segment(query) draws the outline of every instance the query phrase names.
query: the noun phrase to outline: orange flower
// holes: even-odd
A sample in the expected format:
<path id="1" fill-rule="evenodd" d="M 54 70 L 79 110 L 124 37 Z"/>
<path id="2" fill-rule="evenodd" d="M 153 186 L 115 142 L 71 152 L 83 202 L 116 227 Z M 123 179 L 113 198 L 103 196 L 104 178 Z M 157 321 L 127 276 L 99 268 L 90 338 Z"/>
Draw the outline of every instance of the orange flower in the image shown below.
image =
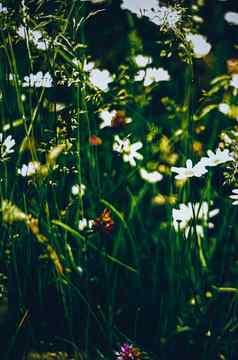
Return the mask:
<path id="1" fill-rule="evenodd" d="M 93 145 L 97 146 L 102 144 L 102 140 L 101 138 L 96 136 L 97 135 L 93 135 L 89 138 L 89 142 L 92 146 Z"/>
<path id="2" fill-rule="evenodd" d="M 114 226 L 114 222 L 111 217 L 111 210 L 106 208 L 99 217 L 97 217 L 93 224 L 92 228 L 97 231 L 101 232 L 110 233 L 112 232 Z"/>

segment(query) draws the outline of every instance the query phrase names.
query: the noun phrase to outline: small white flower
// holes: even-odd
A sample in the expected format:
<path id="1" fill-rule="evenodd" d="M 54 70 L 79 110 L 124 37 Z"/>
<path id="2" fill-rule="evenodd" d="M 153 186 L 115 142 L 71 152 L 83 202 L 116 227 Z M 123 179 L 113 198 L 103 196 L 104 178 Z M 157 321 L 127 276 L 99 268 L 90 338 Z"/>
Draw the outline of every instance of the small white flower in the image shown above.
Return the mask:
<path id="1" fill-rule="evenodd" d="M 178 209 L 173 209 L 172 211 L 173 225 L 176 231 L 180 230 L 185 231 L 186 238 L 189 234 L 189 232 L 193 232 L 193 228 L 191 222 L 194 219 L 196 223 L 195 226 L 197 235 L 204 238 L 204 232 L 203 228 L 205 226 L 211 229 L 214 228 L 214 224 L 209 220 L 219 213 L 219 209 L 215 209 L 209 210 L 209 204 L 205 201 L 201 203 L 196 203 L 180 204 Z"/>
<path id="2" fill-rule="evenodd" d="M 233 88 L 238 89 L 238 74 L 232 74 L 232 77 L 230 82 L 230 86 L 235 87 Z"/>
<path id="3" fill-rule="evenodd" d="M 211 166 L 211 167 L 219 165 L 230 161 L 234 161 L 234 159 L 229 152 L 229 150 L 228 149 L 222 150 L 218 148 L 215 153 L 213 151 L 209 150 L 207 151 L 208 157 L 203 157 L 200 161 L 201 165 L 205 166 Z"/>
<path id="4" fill-rule="evenodd" d="M 227 22 L 233 25 L 238 25 L 238 13 L 236 12 L 227 12 L 224 17 Z"/>
<path id="5" fill-rule="evenodd" d="M 49 46 L 49 41 L 48 39 L 44 37 L 42 32 L 38 30 L 34 30 L 28 29 L 24 26 L 22 24 L 16 31 L 19 36 L 24 39 L 26 39 L 28 36 L 29 41 L 33 43 L 39 51 L 40 50 L 47 50 Z"/>
<path id="6" fill-rule="evenodd" d="M 102 129 L 106 127 L 111 127 L 113 118 L 114 118 L 116 114 L 116 110 L 108 111 L 109 110 L 104 110 L 100 112 L 99 117 L 101 118 L 102 122 L 100 125 L 100 129 Z"/>
<path id="7" fill-rule="evenodd" d="M 219 111 L 226 115 L 229 114 L 230 110 L 230 105 L 225 103 L 220 103 L 218 106 Z"/>
<path id="8" fill-rule="evenodd" d="M 182 230 L 184 230 L 187 226 L 189 222 L 193 217 L 193 214 L 192 207 L 188 205 L 184 204 L 180 204 L 179 207 L 179 209 L 175 209 L 175 207 L 172 211 L 173 224 L 176 231 L 178 231 L 179 227 Z"/>
<path id="9" fill-rule="evenodd" d="M 16 32 L 21 38 L 25 39 L 27 36 L 27 31 L 26 26 L 25 28 L 22 24 L 17 30 Z"/>
<path id="10" fill-rule="evenodd" d="M 134 160 L 142 160 L 143 156 L 137 151 L 143 147 L 143 146 L 142 142 L 137 142 L 133 144 L 132 145 L 130 141 L 128 138 L 120 139 L 118 135 L 114 136 L 113 150 L 122 154 L 123 160 L 124 162 L 128 162 L 132 166 L 136 166 L 136 161 Z"/>
<path id="11" fill-rule="evenodd" d="M 85 193 L 86 187 L 84 184 L 76 184 L 74 185 L 73 185 L 71 189 L 72 195 L 76 196 L 79 195 L 82 197 L 83 197 Z"/>
<path id="12" fill-rule="evenodd" d="M 113 80 L 112 76 L 111 75 L 108 70 L 91 69 L 89 77 L 91 83 L 96 87 L 103 91 L 107 91 L 108 90 L 108 86 Z"/>
<path id="13" fill-rule="evenodd" d="M 155 183 L 161 181 L 163 179 L 163 175 L 157 171 L 149 172 L 146 169 L 142 168 L 141 167 L 140 172 L 141 178 L 146 181 L 150 183 Z"/>
<path id="14" fill-rule="evenodd" d="M 8 12 L 8 11 L 7 7 L 3 6 L 1 2 L 0 5 L 0 13 L 5 14 L 9 13 Z"/>
<path id="15" fill-rule="evenodd" d="M 157 68 L 148 68 L 146 71 L 146 73 L 144 81 L 144 85 L 147 86 L 151 85 L 153 82 L 168 81 L 170 80 L 170 76 L 167 70 L 166 70 L 162 68 L 155 69 Z"/>
<path id="16" fill-rule="evenodd" d="M 175 179 L 182 180 L 184 180 L 191 177 L 200 177 L 206 173 L 207 171 L 203 164 L 199 162 L 194 167 L 191 160 L 189 158 L 186 162 L 186 167 L 171 167 L 171 171 L 177 173 L 177 174 L 175 177 Z"/>
<path id="17" fill-rule="evenodd" d="M 40 163 L 37 161 L 32 161 L 34 162 L 30 162 L 26 165 L 27 164 L 23 164 L 21 169 L 18 169 L 18 174 L 24 177 L 29 177 L 37 173 L 37 171 L 39 168 L 40 167 Z"/>
<path id="18" fill-rule="evenodd" d="M 143 68 L 147 66 L 152 63 L 152 58 L 147 56 L 141 55 L 140 54 L 136 56 L 135 59 L 136 64 L 139 68 Z"/>
<path id="19" fill-rule="evenodd" d="M 80 220 L 79 221 L 78 227 L 80 231 L 85 231 L 83 230 L 90 229 L 88 230 L 92 229 L 92 228 L 94 221 L 92 220 L 88 220 L 85 218 L 84 218 Z"/>
<path id="20" fill-rule="evenodd" d="M 42 87 L 48 88 L 52 87 L 52 84 L 53 80 L 49 72 L 48 72 L 43 75 L 43 73 L 44 72 L 40 71 L 35 74 L 30 74 L 29 76 L 25 76 L 24 79 L 24 81 L 22 85 L 24 87 L 37 87 L 35 88 Z"/>
<path id="21" fill-rule="evenodd" d="M 231 199 L 236 200 L 231 203 L 234 205 L 238 205 L 238 189 L 233 189 L 232 192 L 233 194 L 229 196 Z"/>
<path id="22" fill-rule="evenodd" d="M 206 37 L 202 35 L 198 34 L 195 34 L 189 33 L 187 34 L 186 35 L 186 39 L 191 43 L 193 50 L 195 59 L 196 58 L 201 58 L 205 56 L 210 52 L 211 48 L 211 44 L 207 42 Z"/>
<path id="23" fill-rule="evenodd" d="M 153 82 L 168 81 L 170 80 L 170 76 L 167 70 L 166 70 L 162 68 L 148 68 L 145 70 L 140 70 L 135 77 L 136 82 L 137 81 L 140 81 L 144 79 L 144 86 L 150 86 Z"/>
<path id="24" fill-rule="evenodd" d="M 80 231 L 82 231 L 87 227 L 88 223 L 87 219 L 85 218 L 84 218 L 80 220 L 79 221 L 78 227 Z"/>
<path id="25" fill-rule="evenodd" d="M 117 115 L 119 113 L 115 110 L 110 111 L 106 110 L 102 110 L 99 115 L 99 116 L 102 121 L 100 125 L 100 129 L 102 129 L 106 127 L 112 127 L 113 125 L 113 121 Z M 123 118 L 123 124 L 128 124 L 132 122 L 132 119 L 127 117 Z"/>
<path id="26" fill-rule="evenodd" d="M 4 134 L 0 133 L 0 151 L 1 159 L 5 159 L 4 158 L 11 153 L 15 152 L 14 151 L 13 147 L 15 146 L 15 140 L 11 137 L 13 136 L 9 135 L 3 140 L 3 135 Z"/>

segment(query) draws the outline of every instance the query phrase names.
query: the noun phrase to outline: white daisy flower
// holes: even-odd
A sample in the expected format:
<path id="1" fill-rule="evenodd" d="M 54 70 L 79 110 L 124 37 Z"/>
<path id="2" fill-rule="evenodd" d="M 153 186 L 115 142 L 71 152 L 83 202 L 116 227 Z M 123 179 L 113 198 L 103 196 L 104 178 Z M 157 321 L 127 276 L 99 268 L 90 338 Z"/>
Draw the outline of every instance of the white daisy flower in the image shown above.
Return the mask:
<path id="1" fill-rule="evenodd" d="M 219 165 L 230 161 L 234 161 L 234 159 L 231 154 L 230 154 L 228 149 L 222 150 L 218 148 L 215 153 L 213 151 L 209 150 L 207 151 L 208 157 L 202 157 L 202 158 L 199 163 L 204 166 L 211 166 L 211 167 Z"/>
<path id="2" fill-rule="evenodd" d="M 233 189 L 232 192 L 233 194 L 229 196 L 230 198 L 234 200 L 232 203 L 234 205 L 238 205 L 238 189 Z"/>
<path id="3" fill-rule="evenodd" d="M 196 222 L 195 226 L 196 228 L 196 232 L 198 236 L 204 237 L 204 226 L 205 226 L 211 229 L 214 228 L 214 224 L 210 220 L 219 213 L 219 209 L 214 209 L 210 210 L 208 203 L 204 201 L 204 202 L 200 203 L 196 203 L 180 204 L 178 209 L 172 209 L 173 226 L 176 231 L 180 230 L 185 231 L 186 238 L 190 232 L 193 232 L 192 222 L 193 218 Z"/>
<path id="4" fill-rule="evenodd" d="M 29 177 L 37 173 L 38 170 L 40 166 L 40 163 L 37 161 L 32 161 L 34 162 L 29 162 L 27 165 L 25 164 L 22 165 L 21 169 L 18 169 L 17 173 L 20 175 L 24 177 Z"/>
<path id="5" fill-rule="evenodd" d="M 150 183 L 155 183 L 161 181 L 163 179 L 163 175 L 157 171 L 149 172 L 146 169 L 142 168 L 140 170 L 140 175 L 142 179 Z"/>
<path id="6" fill-rule="evenodd" d="M 196 34 L 188 33 L 187 35 L 186 33 L 186 38 L 191 44 L 195 58 L 201 58 L 206 56 L 211 50 L 211 45 L 208 41 L 207 43 L 206 37 L 200 34 Z"/>
<path id="7" fill-rule="evenodd" d="M 200 177 L 206 173 L 207 171 L 207 170 L 203 164 L 201 163 L 200 162 L 193 166 L 192 162 L 189 158 L 186 162 L 186 167 L 171 167 L 171 171 L 177 173 L 177 174 L 175 177 L 175 179 L 182 180 L 184 180 L 191 177 Z"/>
<path id="8" fill-rule="evenodd" d="M 130 141 L 128 138 L 120 139 L 118 135 L 114 136 L 113 150 L 122 154 L 123 160 L 124 162 L 128 162 L 132 166 L 136 166 L 136 160 L 143 160 L 143 155 L 142 155 L 137 151 L 143 147 L 143 146 L 142 142 L 137 142 L 133 144 L 132 145 Z"/>

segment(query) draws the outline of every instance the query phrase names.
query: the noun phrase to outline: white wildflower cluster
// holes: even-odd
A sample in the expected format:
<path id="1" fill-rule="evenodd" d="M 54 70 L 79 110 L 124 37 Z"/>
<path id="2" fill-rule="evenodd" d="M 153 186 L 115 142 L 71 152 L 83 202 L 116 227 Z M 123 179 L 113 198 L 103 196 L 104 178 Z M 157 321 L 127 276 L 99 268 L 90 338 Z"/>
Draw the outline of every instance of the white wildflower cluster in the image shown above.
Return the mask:
<path id="1" fill-rule="evenodd" d="M 143 160 L 143 155 L 142 155 L 137 151 L 143 147 L 143 146 L 142 142 L 138 142 L 131 144 L 130 139 L 128 138 L 120 139 L 119 135 L 115 135 L 114 140 L 113 146 L 113 150 L 121 154 L 124 162 L 128 162 L 131 166 L 136 166 L 136 160 Z"/>
<path id="2" fill-rule="evenodd" d="M 178 7 L 173 7 L 159 6 L 154 9 L 148 10 L 145 14 L 149 19 L 151 21 L 160 27 L 161 30 L 176 30 L 176 29 L 181 22 L 182 20 L 182 10 Z"/>
<path id="3" fill-rule="evenodd" d="M 1 160 L 6 160 L 9 154 L 13 153 L 14 151 L 13 147 L 15 146 L 15 140 L 11 137 L 13 136 L 9 135 L 4 139 L 3 138 L 3 133 L 0 133 L 0 156 Z"/>
<path id="4" fill-rule="evenodd" d="M 135 62 L 139 69 L 140 69 L 135 76 L 135 81 L 143 81 L 144 85 L 145 86 L 149 86 L 155 82 L 168 81 L 170 80 L 170 76 L 168 72 L 168 71 L 161 67 L 157 68 L 148 66 L 152 64 L 152 58 L 148 56 L 144 56 L 140 54 L 135 57 Z"/>
<path id="5" fill-rule="evenodd" d="M 207 41 L 206 37 L 200 34 L 187 33 L 186 36 L 186 40 L 190 43 L 193 50 L 194 57 L 197 58 L 201 58 L 206 56 L 211 50 L 211 44 Z"/>
<path id="6" fill-rule="evenodd" d="M 149 86 L 155 82 L 168 81 L 170 80 L 170 76 L 168 72 L 168 71 L 162 68 L 153 68 L 149 67 L 149 68 L 139 70 L 135 77 L 135 81 L 143 81 L 144 85 L 145 86 Z"/>
<path id="7" fill-rule="evenodd" d="M 7 7 L 3 6 L 2 2 L 1 4 L 0 2 L 0 14 L 7 14 L 8 12 L 8 11 Z"/>
<path id="8" fill-rule="evenodd" d="M 21 25 L 16 32 L 21 38 L 26 39 L 28 38 L 30 42 L 32 42 L 38 50 L 47 50 L 49 46 L 49 40 L 45 37 L 41 31 L 37 30 L 33 30 L 29 29 L 22 25 Z"/>
<path id="9" fill-rule="evenodd" d="M 19 169 L 18 169 L 17 173 L 23 177 L 30 177 L 36 174 L 40 167 L 40 163 L 37 161 L 32 161 L 27 164 L 23 164 L 21 168 Z"/>
<path id="10" fill-rule="evenodd" d="M 204 202 L 200 203 L 193 203 L 189 202 L 188 204 L 180 204 L 178 209 L 173 208 L 172 212 L 173 224 L 175 231 L 180 231 L 178 230 L 184 231 L 186 237 L 188 237 L 189 233 L 193 233 L 194 227 L 191 221 L 195 220 L 196 222 L 195 227 L 197 236 L 204 237 L 204 227 L 208 227 L 209 229 L 214 228 L 214 224 L 209 220 L 219 213 L 219 209 L 214 209 L 210 210 L 208 202 Z"/>
<path id="11" fill-rule="evenodd" d="M 192 162 L 189 158 L 186 163 L 186 167 L 173 167 L 172 166 L 171 171 L 177 173 L 177 174 L 174 179 L 183 180 L 184 180 L 191 177 L 200 177 L 206 173 L 207 173 L 207 171 L 206 167 L 213 167 L 230 161 L 234 161 L 234 157 L 230 154 L 228 149 L 222 150 L 218 148 L 215 153 L 213 151 L 209 150 L 208 149 L 207 155 L 208 153 L 208 157 L 202 157 L 202 158 L 198 163 L 193 166 Z"/>
<path id="12" fill-rule="evenodd" d="M 137 15 L 138 17 L 144 15 L 152 22 L 159 26 L 161 30 L 175 30 L 177 26 L 181 23 L 182 19 L 182 10 L 179 6 L 173 7 L 160 6 L 158 0 L 146 0 L 148 1 L 140 0 L 123 0 L 121 7 L 123 9 L 128 10 Z"/>
<path id="13" fill-rule="evenodd" d="M 44 72 L 40 71 L 35 74 L 30 74 L 29 76 L 25 76 L 24 78 L 24 82 L 22 84 L 23 87 L 33 87 L 40 88 L 38 87 L 51 88 L 52 86 L 53 80 L 49 72 L 48 72 L 44 74 L 42 73 Z"/>

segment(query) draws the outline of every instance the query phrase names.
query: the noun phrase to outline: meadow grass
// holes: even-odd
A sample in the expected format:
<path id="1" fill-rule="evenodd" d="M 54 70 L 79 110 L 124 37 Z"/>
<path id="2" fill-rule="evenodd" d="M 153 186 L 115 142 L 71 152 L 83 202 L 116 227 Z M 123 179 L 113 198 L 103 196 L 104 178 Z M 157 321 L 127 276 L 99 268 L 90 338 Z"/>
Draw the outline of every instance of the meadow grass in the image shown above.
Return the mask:
<path id="1" fill-rule="evenodd" d="M 138 5 L 129 1 L 23 1 L 15 3 L 9 0 L 0 5 L 0 116 L 1 120 L 0 151 L 1 236 L 0 247 L 0 301 L 1 355 L 3 360 L 26 359 L 30 350 L 67 352 L 72 359 L 142 360 L 147 359 L 237 359 L 237 231 L 236 226 L 237 177 L 238 61 L 220 40 L 210 45 L 203 31 L 219 33 L 219 24 L 226 22 L 235 31 L 237 18 L 228 14 L 224 4 L 216 5 L 221 18 L 215 29 L 210 29 L 206 13 L 209 6 L 202 1 L 164 6 L 143 1 Z M 223 52 L 223 68 L 218 54 Z"/>

